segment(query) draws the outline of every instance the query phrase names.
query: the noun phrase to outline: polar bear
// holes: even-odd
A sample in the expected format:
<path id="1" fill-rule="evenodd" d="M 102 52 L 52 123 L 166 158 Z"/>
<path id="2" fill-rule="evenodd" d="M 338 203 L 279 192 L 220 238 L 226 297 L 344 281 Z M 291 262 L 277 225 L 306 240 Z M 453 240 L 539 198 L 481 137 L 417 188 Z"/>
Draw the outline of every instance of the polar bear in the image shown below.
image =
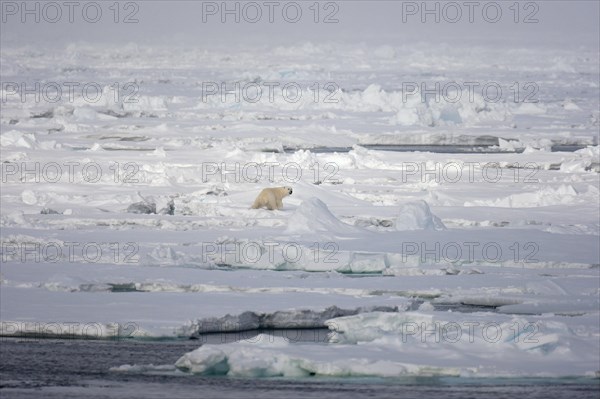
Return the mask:
<path id="1" fill-rule="evenodd" d="M 266 208 L 269 210 L 282 209 L 283 206 L 282 199 L 283 198 L 293 193 L 293 189 L 290 187 L 275 187 L 273 188 L 266 188 L 261 191 L 255 200 L 251 208 L 253 209 Z"/>

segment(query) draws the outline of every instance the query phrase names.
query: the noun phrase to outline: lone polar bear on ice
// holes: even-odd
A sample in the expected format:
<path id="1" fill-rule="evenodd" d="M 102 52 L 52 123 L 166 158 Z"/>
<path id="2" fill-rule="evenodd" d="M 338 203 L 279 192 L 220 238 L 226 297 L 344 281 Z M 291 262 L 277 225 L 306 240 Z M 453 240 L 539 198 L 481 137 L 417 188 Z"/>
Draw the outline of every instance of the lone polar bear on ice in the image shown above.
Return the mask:
<path id="1" fill-rule="evenodd" d="M 293 189 L 290 187 L 275 187 L 273 188 L 266 188 L 261 191 L 255 200 L 251 208 L 252 209 L 266 208 L 269 210 L 280 210 L 283 206 L 282 199 L 287 196 L 293 194 Z"/>

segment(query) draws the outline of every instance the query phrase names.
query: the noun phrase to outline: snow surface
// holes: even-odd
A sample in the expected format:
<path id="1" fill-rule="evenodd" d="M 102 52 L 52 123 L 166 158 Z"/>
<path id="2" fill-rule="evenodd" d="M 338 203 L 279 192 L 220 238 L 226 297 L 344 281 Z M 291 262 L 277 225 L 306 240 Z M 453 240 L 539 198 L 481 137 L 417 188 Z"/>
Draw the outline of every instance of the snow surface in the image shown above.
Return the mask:
<path id="1" fill-rule="evenodd" d="M 1 208 L 0 335 L 13 336 L 169 338 L 198 336 L 204 333 L 280 328 L 331 328 L 330 343 L 295 343 L 265 335 L 231 344 L 205 345 L 160 369 L 248 377 L 453 375 L 458 376 L 597 376 L 600 369 L 600 152 L 597 139 L 600 120 L 598 35 L 589 34 L 576 45 L 566 45 L 553 26 L 543 46 L 501 35 L 492 45 L 487 34 L 465 35 L 462 40 L 426 40 L 415 27 L 415 41 L 384 35 L 353 41 L 341 35 L 330 40 L 274 38 L 268 43 L 221 38 L 227 45 L 192 41 L 135 43 L 69 40 L 45 45 L 34 40 L 24 43 L 3 26 L 0 60 L 2 74 L 0 132 L 2 179 Z M 78 88 L 72 97 L 28 94 L 23 100 L 8 83 L 95 82 L 101 90 L 92 102 Z M 440 83 L 497 82 L 504 94 L 499 102 L 488 101 L 478 89 L 471 99 L 464 85 L 437 100 L 420 89 L 406 93 L 406 83 Z M 235 95 L 206 95 L 206 82 L 249 85 L 248 97 L 264 82 L 279 82 L 270 100 L 266 88 L 258 101 L 236 100 Z M 280 211 L 248 209 L 262 188 L 286 185 L 295 189 Z M 473 152 L 384 151 L 372 145 L 426 145 L 430 149 L 473 147 Z M 528 81 L 537 84 L 536 102 L 514 101 L 515 81 L 524 96 Z M 282 86 L 292 81 L 301 87 L 299 101 L 287 101 Z M 153 369 L 147 365 L 123 365 L 114 371 L 130 372 Z M 552 151 L 560 145 L 577 145 L 576 151 Z"/>

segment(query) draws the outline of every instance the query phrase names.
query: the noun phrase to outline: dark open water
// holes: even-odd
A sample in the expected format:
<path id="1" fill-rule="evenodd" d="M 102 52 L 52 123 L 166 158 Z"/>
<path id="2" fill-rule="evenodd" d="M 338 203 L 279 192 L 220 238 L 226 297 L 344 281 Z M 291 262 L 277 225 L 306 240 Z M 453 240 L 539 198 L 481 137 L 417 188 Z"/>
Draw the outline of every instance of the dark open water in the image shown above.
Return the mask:
<path id="1" fill-rule="evenodd" d="M 342 379 L 309 378 L 305 379 L 235 379 L 223 377 L 202 377 L 194 375 L 154 374 L 138 374 L 109 371 L 111 367 L 127 364 L 173 364 L 181 355 L 198 347 L 202 341 L 194 340 L 175 340 L 155 341 L 121 340 L 112 341 L 0 338 L 0 395 L 1 399 L 16 398 L 90 398 L 241 398 L 267 398 L 280 399 L 287 398 L 318 399 L 377 398 L 442 398 L 446 399 L 463 398 L 483 399 L 498 398 L 591 398 L 596 399 L 600 397 L 600 379 L 484 379 L 428 378 L 380 379 L 376 378 Z"/>

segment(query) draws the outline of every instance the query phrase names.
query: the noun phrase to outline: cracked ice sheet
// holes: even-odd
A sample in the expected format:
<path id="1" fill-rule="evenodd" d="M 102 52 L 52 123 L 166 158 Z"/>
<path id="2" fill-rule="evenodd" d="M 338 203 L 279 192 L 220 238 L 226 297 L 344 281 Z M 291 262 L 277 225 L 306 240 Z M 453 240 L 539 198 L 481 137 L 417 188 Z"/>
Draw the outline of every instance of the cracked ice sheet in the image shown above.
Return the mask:
<path id="1" fill-rule="evenodd" d="M 307 319 L 307 325 L 300 324 L 296 313 L 300 314 L 303 309 L 319 313 L 333 306 L 349 310 L 385 307 L 392 309 L 406 307 L 407 299 L 393 296 L 377 297 L 359 297 L 335 294 L 276 293 L 220 292 L 189 293 L 164 292 L 97 293 L 71 292 L 9 287 L 3 287 L 0 296 L 3 303 L 2 316 L 2 331 L 3 335 L 60 336 L 71 338 L 85 335 L 97 338 L 132 337 L 148 338 L 189 336 L 203 332 L 236 331 L 259 328 L 252 315 L 245 313 L 273 314 L 279 311 L 289 311 L 277 320 L 277 328 L 323 327 L 323 323 L 315 316 L 313 321 Z"/>
<path id="2" fill-rule="evenodd" d="M 549 314 L 580 316 L 598 310 L 598 269 L 559 269 L 547 270 L 489 267 L 476 268 L 473 274 L 453 274 L 444 268 L 434 267 L 405 268 L 413 272 L 402 276 L 376 276 L 356 277 L 334 273 L 281 272 L 246 270 L 229 271 L 188 268 L 169 268 L 169 276 L 165 277 L 165 268 L 118 265 L 60 264 L 56 265 L 7 263 L 2 267 L 2 320 L 9 322 L 62 322 L 135 324 L 139 329 L 135 334 L 157 337 L 187 336 L 198 332 L 192 325 L 219 318 L 229 315 L 236 317 L 246 312 L 263 313 L 292 310 L 319 311 L 331 306 L 352 310 L 377 306 L 397 307 L 400 311 L 410 308 L 414 302 L 430 301 L 434 304 L 460 304 L 494 306 L 502 313 Z M 278 327 L 293 327 L 293 318 L 282 320 Z M 119 286 L 143 292 L 110 292 Z M 312 327 L 323 326 L 316 316 Z"/>

